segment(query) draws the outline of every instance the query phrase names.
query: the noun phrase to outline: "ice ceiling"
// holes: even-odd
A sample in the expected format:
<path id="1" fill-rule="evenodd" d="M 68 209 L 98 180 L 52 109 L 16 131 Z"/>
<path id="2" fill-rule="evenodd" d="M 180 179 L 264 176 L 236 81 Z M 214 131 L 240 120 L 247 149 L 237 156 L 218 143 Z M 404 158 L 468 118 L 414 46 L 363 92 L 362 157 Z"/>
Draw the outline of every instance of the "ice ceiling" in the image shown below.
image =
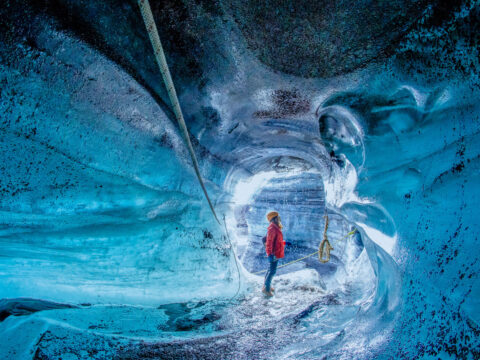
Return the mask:
<path id="1" fill-rule="evenodd" d="M 480 302 L 478 220 L 480 162 L 479 47 L 480 6 L 477 1 L 352 1 L 151 1 L 156 19 L 203 176 L 216 209 L 225 221 L 218 225 L 207 206 L 171 110 L 136 1 L 7 1 L 0 11 L 0 215 L 0 357 L 7 359 L 139 359 L 150 358 L 173 359 L 474 359 L 480 356 Z M 281 213 L 288 242 L 285 263 L 315 251 L 323 234 L 325 213 L 330 217 L 328 236 L 334 248 L 331 261 L 322 265 L 314 256 L 279 270 L 274 299 L 261 298 L 262 271 L 267 265 L 261 240 L 266 228 L 265 212 L 275 209 Z M 343 238 L 354 227 L 360 233 Z"/>

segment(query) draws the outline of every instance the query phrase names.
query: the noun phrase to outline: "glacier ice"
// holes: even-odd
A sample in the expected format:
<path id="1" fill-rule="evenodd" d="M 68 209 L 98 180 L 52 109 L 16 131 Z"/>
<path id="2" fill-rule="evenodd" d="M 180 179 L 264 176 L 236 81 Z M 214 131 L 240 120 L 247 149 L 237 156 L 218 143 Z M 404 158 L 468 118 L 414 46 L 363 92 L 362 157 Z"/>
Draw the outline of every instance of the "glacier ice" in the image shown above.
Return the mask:
<path id="1" fill-rule="evenodd" d="M 252 2 L 239 11 L 237 2 L 169 1 L 153 4 L 167 53 L 204 180 L 222 220 L 220 225 L 213 218 L 190 165 L 190 159 L 175 124 L 135 3 L 120 0 L 77 2 L 64 0 L 56 2 L 11 2 L 1 11 L 0 58 L 0 215 L 0 357 L 8 359 L 174 358 L 233 359 L 355 359 L 478 358 L 480 345 L 478 230 L 480 127 L 478 60 L 478 2 L 460 1 L 445 7 L 424 0 L 415 7 L 402 0 L 392 1 L 387 15 L 363 34 L 357 28 L 387 8 L 384 2 L 366 12 L 353 0 L 307 13 L 314 2 L 305 2 L 303 9 L 279 3 L 277 17 L 263 18 L 265 11 Z M 288 245 L 284 263 L 316 251 L 324 231 L 324 215 L 329 215 L 328 237 L 333 247 L 331 261 L 323 265 L 314 256 L 280 269 L 275 281 L 276 296 L 268 301 L 259 294 L 266 262 L 261 239 L 266 230 L 266 211 L 280 210 Z M 322 20 L 338 40 L 320 36 L 306 39 L 295 28 L 300 21 L 310 30 Z M 277 45 L 258 49 L 265 21 L 270 26 L 264 36 Z M 349 41 L 337 31 L 353 20 Z M 271 38 L 283 29 L 291 32 L 289 38 Z M 341 21 L 336 25 L 324 20 L 327 12 Z M 291 56 L 296 43 L 303 57 Z M 377 43 L 371 43 L 371 32 L 385 30 L 376 34 Z M 308 47 L 318 57 L 303 54 Z M 352 39 L 363 47 L 351 48 Z M 356 235 L 343 237 L 355 227 Z"/>

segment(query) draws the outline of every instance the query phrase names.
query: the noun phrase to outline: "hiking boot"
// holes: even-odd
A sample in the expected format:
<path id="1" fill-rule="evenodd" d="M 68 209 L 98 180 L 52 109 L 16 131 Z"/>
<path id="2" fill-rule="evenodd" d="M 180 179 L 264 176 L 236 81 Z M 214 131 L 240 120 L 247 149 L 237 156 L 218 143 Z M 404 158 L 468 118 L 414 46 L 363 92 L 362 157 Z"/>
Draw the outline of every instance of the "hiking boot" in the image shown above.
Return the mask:
<path id="1" fill-rule="evenodd" d="M 262 288 L 262 292 L 265 296 L 270 297 L 272 297 L 274 295 L 271 289 L 269 292 L 267 292 L 265 287 Z"/>

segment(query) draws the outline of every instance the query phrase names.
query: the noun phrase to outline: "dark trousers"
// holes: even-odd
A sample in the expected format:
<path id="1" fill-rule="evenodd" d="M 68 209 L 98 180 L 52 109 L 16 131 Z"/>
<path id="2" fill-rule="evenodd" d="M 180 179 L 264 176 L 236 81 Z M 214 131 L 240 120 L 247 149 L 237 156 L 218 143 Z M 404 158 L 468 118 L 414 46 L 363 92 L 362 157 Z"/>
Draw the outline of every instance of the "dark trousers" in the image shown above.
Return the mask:
<path id="1" fill-rule="evenodd" d="M 273 278 L 276 273 L 278 263 L 278 259 L 274 261 L 273 260 L 273 256 L 271 259 L 269 256 L 269 260 L 270 264 L 265 277 L 265 288 L 267 292 L 270 292 L 271 284 Z"/>

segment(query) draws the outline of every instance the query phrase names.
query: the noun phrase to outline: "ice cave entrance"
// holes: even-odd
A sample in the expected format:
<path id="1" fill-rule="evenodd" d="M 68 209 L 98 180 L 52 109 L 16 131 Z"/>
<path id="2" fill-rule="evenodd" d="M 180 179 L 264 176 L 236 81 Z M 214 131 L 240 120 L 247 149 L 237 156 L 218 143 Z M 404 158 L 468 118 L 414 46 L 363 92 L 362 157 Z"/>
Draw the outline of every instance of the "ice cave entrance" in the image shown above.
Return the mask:
<path id="1" fill-rule="evenodd" d="M 284 238 L 291 244 L 286 247 L 284 264 L 316 251 L 323 237 L 325 208 L 325 194 L 321 171 L 303 159 L 289 156 L 276 156 L 263 161 L 254 167 L 259 171 L 247 177 L 238 170 L 233 170 L 228 177 L 237 179 L 232 186 L 232 198 L 228 223 L 230 235 L 236 246 L 237 254 L 246 270 L 254 274 L 267 268 L 268 264 L 265 254 L 262 238 L 266 233 L 268 223 L 265 216 L 269 211 L 274 210 L 280 213 L 284 227 Z M 350 231 L 352 227 L 340 214 L 328 211 L 330 223 L 328 232 L 336 248 L 327 264 L 321 264 L 316 255 L 278 270 L 279 275 L 307 268 L 314 268 L 322 279 L 333 275 L 349 261 L 347 252 L 359 254 L 364 247 L 359 236 L 351 241 L 338 242 L 334 240 Z"/>

